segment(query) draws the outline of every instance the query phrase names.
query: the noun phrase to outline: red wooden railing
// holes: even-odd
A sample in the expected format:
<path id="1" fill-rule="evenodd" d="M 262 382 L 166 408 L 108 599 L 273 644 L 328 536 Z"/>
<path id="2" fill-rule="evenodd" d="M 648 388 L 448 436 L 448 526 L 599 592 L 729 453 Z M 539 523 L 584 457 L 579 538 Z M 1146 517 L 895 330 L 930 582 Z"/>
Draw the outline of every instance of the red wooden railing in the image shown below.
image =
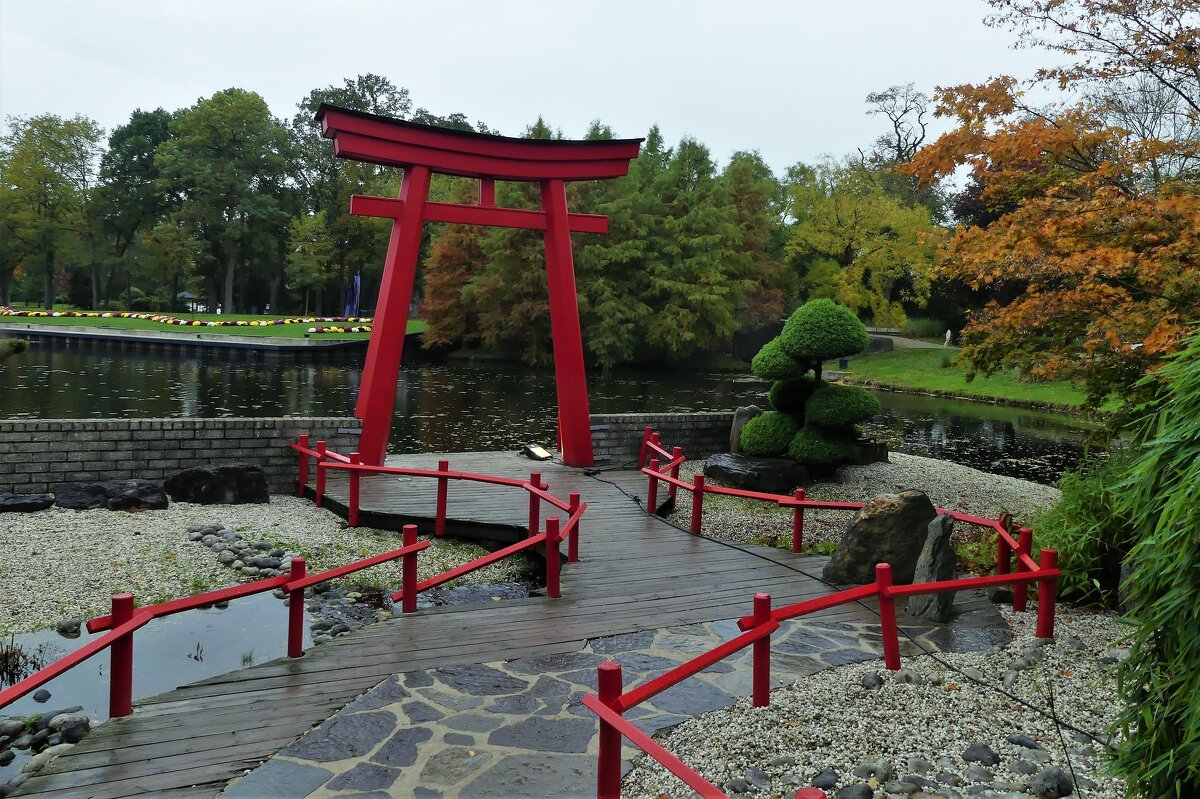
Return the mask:
<path id="1" fill-rule="evenodd" d="M 893 584 L 891 565 L 878 563 L 873 583 L 772 610 L 768 593 L 754 595 L 753 613 L 738 620 L 742 634 L 623 694 L 621 664 L 609 661 L 598 665 L 598 693 L 585 695 L 582 703 L 598 715 L 600 726 L 597 796 L 601 799 L 620 799 L 621 738 L 625 737 L 706 799 L 729 799 L 727 795 L 626 720 L 623 713 L 748 646 L 752 648 L 752 704 L 759 708 L 770 703 L 770 636 L 784 621 L 875 596 L 878 600 L 884 664 L 890 671 L 902 668 L 894 601 L 901 597 L 989 587 L 1000 584 L 1013 585 L 1013 610 L 1025 611 L 1028 584 L 1038 584 L 1037 636 L 1053 639 L 1057 584 L 1060 574 L 1055 549 L 1041 549 L 1040 562 L 1031 558 L 1032 529 L 1020 527 L 1017 541 L 1012 538 L 1011 520 L 1005 513 L 997 521 L 939 509 L 962 522 L 995 529 L 999 538 L 997 574 L 970 578 L 898 586 Z M 691 532 L 699 535 L 704 493 L 716 493 L 776 503 L 795 510 L 793 551 L 801 551 L 804 508 L 858 510 L 863 504 L 807 501 L 800 489 L 792 497 L 705 485 L 701 475 L 690 485 L 678 480 L 678 466 L 684 461 L 678 447 L 667 453 L 654 430 L 645 428 L 638 467 L 649 479 L 647 513 L 656 511 L 657 481 L 694 492 Z M 826 799 L 822 790 L 809 787 L 796 792 L 797 799 Z M 1012 553 L 1017 554 L 1016 572 L 1010 573 Z M 660 467 L 659 456 L 668 458 Z"/>

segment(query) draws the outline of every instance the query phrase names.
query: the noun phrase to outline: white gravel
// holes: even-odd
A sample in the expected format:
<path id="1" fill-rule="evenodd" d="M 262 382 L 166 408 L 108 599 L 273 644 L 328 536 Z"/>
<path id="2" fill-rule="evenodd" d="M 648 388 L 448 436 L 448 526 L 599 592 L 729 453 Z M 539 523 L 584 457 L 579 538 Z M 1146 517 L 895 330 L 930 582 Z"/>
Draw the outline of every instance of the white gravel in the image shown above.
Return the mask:
<path id="1" fill-rule="evenodd" d="M 103 510 L 77 511 L 53 508 L 33 513 L 0 514 L 0 584 L 5 592 L 0 607 L 0 634 L 26 632 L 53 626 L 64 618 L 88 618 L 108 612 L 112 594 L 129 591 L 143 605 L 249 580 L 219 564 L 210 548 L 187 540 L 187 525 L 219 524 L 241 531 L 248 540 L 265 541 L 305 556 L 311 573 L 399 547 L 399 533 L 368 528 L 343 529 L 340 518 L 306 500 L 279 494 L 268 504 L 207 506 L 174 502 L 168 509 L 131 512 Z M 486 553 L 477 545 L 440 540 L 419 555 L 419 576 L 423 579 Z M 457 583 L 494 583 L 521 578 L 529 568 L 529 560 L 510 558 L 472 574 Z M 355 575 L 354 582 L 393 587 L 401 583 L 399 562 L 376 567 Z"/>
<path id="2" fill-rule="evenodd" d="M 842 776 L 830 797 L 846 786 L 867 782 L 851 773 L 858 764 L 886 761 L 895 780 L 910 773 L 909 758 L 946 762 L 923 775 L 932 781 L 940 770 L 964 776 L 968 764 L 960 757 L 970 744 L 987 744 L 1001 757 L 992 780 L 967 780 L 953 790 L 966 797 L 969 786 L 1009 781 L 1017 786 L 999 791 L 999 796 L 1022 796 L 1032 776 L 1007 770 L 1022 759 L 1041 769 L 1053 764 L 1070 773 L 1072 765 L 1087 799 L 1116 799 L 1125 793 L 1122 781 L 1104 774 L 1106 746 L 1100 742 L 1080 743 L 1067 728 L 998 691 L 1004 675 L 1026 653 L 1044 653 L 1044 659 L 1021 672 L 1010 692 L 1037 707 L 1053 706 L 1060 720 L 1104 739 L 1118 709 L 1114 666 L 1099 663 L 1110 652 L 1127 630 L 1111 614 L 1059 607 L 1055 642 L 1041 647 L 1033 636 L 1035 614 L 1005 614 L 1016 636 L 1010 646 L 986 653 L 939 655 L 959 670 L 970 666 L 983 672 L 985 687 L 925 656 L 906 658 L 904 666 L 923 680 L 918 685 L 894 681 L 879 661 L 828 669 L 772 693 L 770 707 L 755 709 L 744 699 L 731 708 L 699 716 L 675 728 L 662 742 L 665 747 L 718 786 L 746 775 L 746 769 L 761 769 L 770 780 L 770 787 L 746 795 L 757 799 L 790 797 L 825 769 L 832 768 Z M 651 759 L 643 757 L 625 779 L 623 797 L 656 799 L 690 797 L 693 793 Z M 1045 751 L 1033 754 L 1005 740 L 1013 732 L 1034 738 Z M 884 686 L 870 691 L 860 681 L 872 672 L 884 675 Z M 888 795 L 880 786 L 873 796 L 880 799 Z"/>
<path id="3" fill-rule="evenodd" d="M 1017 522 L 1025 523 L 1037 512 L 1048 508 L 1058 501 L 1060 493 L 1056 488 L 1016 478 L 991 474 L 948 461 L 890 452 L 889 462 L 839 468 L 836 480 L 815 481 L 805 486 L 807 498 L 830 501 L 863 502 L 881 494 L 916 488 L 926 492 L 936 506 L 987 518 L 996 518 L 1001 511 L 1008 510 Z M 715 537 L 747 542 L 769 536 L 783 536 L 790 542 L 793 512 L 763 502 L 707 495 L 704 504 L 703 533 Z M 805 514 L 805 547 L 838 541 L 853 516 L 849 512 L 808 510 Z M 673 521 L 686 526 L 690 521 L 691 501 L 690 492 L 679 491 Z M 703 469 L 704 461 L 686 462 L 681 468 L 681 479 L 688 481 Z"/>

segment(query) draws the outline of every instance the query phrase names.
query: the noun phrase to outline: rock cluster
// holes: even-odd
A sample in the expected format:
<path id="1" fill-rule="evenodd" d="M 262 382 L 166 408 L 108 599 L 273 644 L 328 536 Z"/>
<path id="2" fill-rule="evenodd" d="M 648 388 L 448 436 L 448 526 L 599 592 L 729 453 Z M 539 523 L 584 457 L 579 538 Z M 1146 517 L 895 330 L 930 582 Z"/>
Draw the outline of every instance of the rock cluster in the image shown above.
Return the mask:
<path id="1" fill-rule="evenodd" d="M 13 762 L 19 751 L 33 755 L 21 765 L 20 773 L 6 783 L 0 783 L 0 798 L 12 793 L 31 776 L 42 769 L 53 757 L 70 750 L 91 731 L 91 719 L 81 712 L 81 706 L 54 709 L 24 718 L 0 717 L 0 768 Z"/>
<path id="2" fill-rule="evenodd" d="M 99 508 L 114 510 L 133 510 L 166 509 L 170 502 L 160 482 L 136 479 L 99 482 L 64 482 L 57 485 L 54 490 L 55 503 L 58 507 L 74 510 L 89 510 Z"/>

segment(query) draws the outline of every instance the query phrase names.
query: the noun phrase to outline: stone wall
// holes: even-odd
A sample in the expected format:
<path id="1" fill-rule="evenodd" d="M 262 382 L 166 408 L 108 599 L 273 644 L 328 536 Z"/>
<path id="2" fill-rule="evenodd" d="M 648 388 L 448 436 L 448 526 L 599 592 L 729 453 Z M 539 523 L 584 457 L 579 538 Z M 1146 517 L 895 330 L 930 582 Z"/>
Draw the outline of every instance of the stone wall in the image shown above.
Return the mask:
<path id="1" fill-rule="evenodd" d="M 193 466 L 237 462 L 257 463 L 265 468 L 272 493 L 289 493 L 294 490 L 296 455 L 285 446 L 302 433 L 308 433 L 312 442 L 324 438 L 331 449 L 347 454 L 357 446 L 359 421 L 351 417 L 317 418 L 213 418 L 25 420 L 0 420 L 0 492 L 29 493 L 52 492 L 56 482 L 142 478 L 160 480 L 179 470 Z"/>
<path id="2" fill-rule="evenodd" d="M 659 433 L 666 448 L 681 446 L 685 455 L 693 461 L 716 453 L 728 451 L 733 412 L 717 412 L 614 414 L 595 414 L 591 416 L 593 447 L 598 459 L 607 457 L 608 463 L 617 464 L 635 463 L 637 459 L 644 429 L 648 425 Z"/>

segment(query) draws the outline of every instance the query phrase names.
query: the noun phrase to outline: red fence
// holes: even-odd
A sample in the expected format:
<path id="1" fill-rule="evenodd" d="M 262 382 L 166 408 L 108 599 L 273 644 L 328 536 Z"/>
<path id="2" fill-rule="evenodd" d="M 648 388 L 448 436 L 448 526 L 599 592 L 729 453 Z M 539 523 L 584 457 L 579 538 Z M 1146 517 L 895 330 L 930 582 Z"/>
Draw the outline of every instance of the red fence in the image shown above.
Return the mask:
<path id="1" fill-rule="evenodd" d="M 446 461 L 440 461 L 438 471 L 368 466 L 358 463 L 357 452 L 348 457 L 328 450 L 323 440 L 310 450 L 307 436 L 301 435 L 298 442 L 288 446 L 298 452 L 299 468 L 298 492 L 302 496 L 308 473 L 308 459 L 317 459 L 317 505 L 321 505 L 326 469 L 343 469 L 349 473 L 350 525 L 358 525 L 359 483 L 363 473 L 430 477 L 438 480 L 435 536 L 445 534 L 448 480 L 464 480 L 523 488 L 530 494 L 529 536 L 524 540 L 420 582 L 417 578 L 417 554 L 432 545 L 430 541 L 418 542 L 416 525 L 404 525 L 402 547 L 318 573 L 308 574 L 304 557 L 292 558 L 291 573 L 138 608 L 131 593 L 112 596 L 112 614 L 91 619 L 86 625 L 89 632 L 109 631 L 16 684 L 0 692 L 0 710 L 104 650 L 111 650 L 110 717 L 126 716 L 132 713 L 133 633 L 154 619 L 280 588 L 289 595 L 287 642 L 289 658 L 303 655 L 304 589 L 400 558 L 402 562 L 402 588 L 392 596 L 404 613 L 416 612 L 416 595 L 510 556 L 541 545 L 545 545 L 547 592 L 550 597 L 559 597 L 560 543 L 568 541 L 568 562 L 578 561 L 580 520 L 587 506 L 576 492 L 566 502 L 548 493 L 538 473 L 531 474 L 530 481 L 450 471 Z M 565 526 L 558 517 L 547 518 L 541 531 L 540 517 L 542 501 L 567 514 Z"/>
<path id="2" fill-rule="evenodd" d="M 613 661 L 598 665 L 598 695 L 585 695 L 583 701 L 600 719 L 598 799 L 620 799 L 622 736 L 633 743 L 706 799 L 728 799 L 727 795 L 626 720 L 623 713 L 746 647 L 752 647 L 752 704 L 760 708 L 770 703 L 770 637 L 783 621 L 873 597 L 878 600 L 884 662 L 889 671 L 901 668 L 895 605 L 896 598 L 1012 584 L 1014 610 L 1025 611 L 1029 583 L 1038 584 L 1037 635 L 1042 638 L 1053 638 L 1057 583 L 1060 573 L 1055 549 L 1042 549 L 1040 563 L 1031 557 L 1032 529 L 1021 526 L 1014 541 L 1008 516 L 990 520 L 940 509 L 958 521 L 994 529 L 999 537 L 997 575 L 898 586 L 893 584 L 890 564 L 876 565 L 876 582 L 772 610 L 769 594 L 755 594 L 752 613 L 738 620 L 742 634 L 623 694 L 621 665 Z M 817 502 L 805 499 L 803 489 L 791 497 L 705 485 L 700 474 L 691 486 L 677 478 L 679 466 L 685 461 L 678 447 L 668 454 L 651 428 L 645 428 L 638 468 L 649 477 L 647 512 L 656 512 L 658 482 L 667 482 L 672 492 L 679 488 L 693 492 L 692 534 L 699 534 L 705 492 L 772 502 L 795 509 L 793 552 L 802 550 L 803 509 L 861 510 L 862 503 Z M 815 787 L 798 790 L 796 799 L 824 799 L 825 794 Z M 1017 555 L 1015 574 L 1010 571 L 1012 553 Z"/>

